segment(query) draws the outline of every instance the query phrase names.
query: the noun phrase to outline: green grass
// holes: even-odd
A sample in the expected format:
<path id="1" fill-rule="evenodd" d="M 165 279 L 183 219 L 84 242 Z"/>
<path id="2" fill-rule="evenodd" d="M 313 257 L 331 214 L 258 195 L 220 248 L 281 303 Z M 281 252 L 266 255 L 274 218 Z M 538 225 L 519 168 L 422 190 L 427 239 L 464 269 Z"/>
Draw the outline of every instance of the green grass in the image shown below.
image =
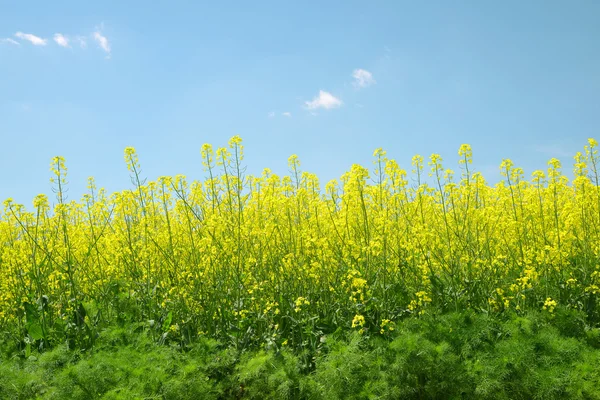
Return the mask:
<path id="1" fill-rule="evenodd" d="M 135 324 L 110 328 L 101 332 L 92 351 L 68 350 L 66 343 L 41 353 L 34 350 L 28 355 L 4 344 L 0 366 L 0 398 L 9 399 L 472 399 L 600 399 L 600 331 L 586 326 L 583 314 L 560 307 L 552 317 L 546 314 L 508 315 L 493 317 L 468 311 L 406 319 L 400 322 L 389 340 L 354 333 L 329 335 L 315 352 L 293 352 L 287 349 L 256 349 L 240 352 L 210 339 L 200 340 L 188 345 L 161 342 Z"/>

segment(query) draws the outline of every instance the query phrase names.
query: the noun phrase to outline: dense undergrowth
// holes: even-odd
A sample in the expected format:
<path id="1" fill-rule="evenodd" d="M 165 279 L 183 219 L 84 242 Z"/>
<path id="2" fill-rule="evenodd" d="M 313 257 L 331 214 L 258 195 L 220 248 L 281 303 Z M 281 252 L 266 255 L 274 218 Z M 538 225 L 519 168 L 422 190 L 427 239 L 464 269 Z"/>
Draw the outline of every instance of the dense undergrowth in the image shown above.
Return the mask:
<path id="1" fill-rule="evenodd" d="M 92 351 L 69 350 L 65 344 L 42 353 L 34 352 L 26 358 L 15 353 L 6 342 L 0 366 L 0 398 L 9 399 L 319 399 L 600 399 L 600 330 L 586 326 L 585 317 L 579 312 L 558 308 L 552 319 L 541 313 L 493 317 L 469 311 L 412 318 L 399 322 L 396 333 L 388 339 L 367 336 L 354 332 L 328 335 L 316 352 L 294 352 L 290 350 L 258 349 L 239 351 L 210 339 L 203 339 L 189 345 L 157 343 L 148 332 L 131 325 L 107 329 L 101 333 Z"/>

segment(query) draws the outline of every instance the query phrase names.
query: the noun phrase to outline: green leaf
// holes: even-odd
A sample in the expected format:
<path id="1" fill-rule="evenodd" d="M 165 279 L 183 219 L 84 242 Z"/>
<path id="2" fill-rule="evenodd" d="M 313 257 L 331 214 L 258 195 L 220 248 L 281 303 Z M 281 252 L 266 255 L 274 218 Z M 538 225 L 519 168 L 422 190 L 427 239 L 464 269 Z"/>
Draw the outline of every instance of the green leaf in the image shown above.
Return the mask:
<path id="1" fill-rule="evenodd" d="M 27 323 L 33 323 L 38 321 L 39 319 L 39 315 L 36 307 L 32 304 L 26 301 L 23 305 L 25 309 Z"/>
<path id="2" fill-rule="evenodd" d="M 87 313 L 82 303 L 79 303 L 77 308 L 74 312 L 74 318 L 75 322 L 78 327 L 83 327 L 84 324 L 85 326 L 85 318 L 87 314 Z"/>
<path id="3" fill-rule="evenodd" d="M 36 323 L 29 323 L 27 327 L 28 334 L 35 340 L 39 340 L 43 338 L 44 338 L 44 333 L 42 328 L 40 324 Z"/>
<path id="4" fill-rule="evenodd" d="M 172 322 L 172 318 L 173 316 L 171 311 L 170 311 L 167 316 L 163 323 L 162 328 L 164 332 L 168 331 L 170 326 Z"/>

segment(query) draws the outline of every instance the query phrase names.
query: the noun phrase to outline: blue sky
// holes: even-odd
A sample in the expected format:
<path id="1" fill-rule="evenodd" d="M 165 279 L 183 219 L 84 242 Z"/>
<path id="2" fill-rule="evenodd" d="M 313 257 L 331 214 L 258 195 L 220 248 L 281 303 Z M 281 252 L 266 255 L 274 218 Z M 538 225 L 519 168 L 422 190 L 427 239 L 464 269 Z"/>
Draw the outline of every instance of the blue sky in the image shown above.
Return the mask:
<path id="1" fill-rule="evenodd" d="M 126 145 L 136 147 L 146 178 L 183 173 L 191 180 L 204 178 L 199 150 L 204 142 L 222 147 L 232 135 L 240 135 L 244 140 L 248 173 L 260 173 L 265 166 L 280 174 L 287 174 L 287 157 L 297 153 L 305 170 L 317 173 L 323 182 L 338 177 L 354 163 L 371 166 L 373 150 L 381 146 L 408 171 L 412 155 L 441 153 L 445 166 L 458 170 L 456 152 L 462 142 L 473 145 L 475 167 L 494 183 L 498 178 L 498 166 L 503 158 L 510 158 L 529 174 L 553 156 L 562 159 L 565 170 L 571 171 L 573 153 L 582 149 L 588 137 L 600 138 L 600 1 L 434 1 L 422 2 L 306 1 L 302 2 L 106 1 L 101 2 L 0 0 L 0 133 L 2 178 L 0 200 L 10 197 L 29 205 L 37 193 L 51 194 L 49 162 L 54 155 L 65 156 L 69 170 L 70 197 L 77 200 L 85 190 L 87 176 L 94 176 L 98 184 L 111 192 L 131 187 L 122 154 Z"/>

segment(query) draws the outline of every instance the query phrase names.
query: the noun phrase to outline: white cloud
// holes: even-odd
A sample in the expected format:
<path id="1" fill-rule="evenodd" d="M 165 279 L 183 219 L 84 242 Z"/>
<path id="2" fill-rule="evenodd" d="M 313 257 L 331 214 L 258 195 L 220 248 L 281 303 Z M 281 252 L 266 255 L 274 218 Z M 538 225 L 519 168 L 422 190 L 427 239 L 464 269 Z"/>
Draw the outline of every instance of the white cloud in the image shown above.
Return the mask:
<path id="1" fill-rule="evenodd" d="M 53 37 L 54 40 L 59 46 L 64 47 L 70 47 L 69 44 L 69 39 L 63 35 L 59 33 L 55 33 Z"/>
<path id="2" fill-rule="evenodd" d="M 0 39 L 0 43 L 7 43 L 15 45 L 20 46 L 20 43 L 11 38 L 2 38 L 4 39 Z"/>
<path id="3" fill-rule="evenodd" d="M 355 69 L 352 74 L 352 77 L 356 80 L 352 83 L 357 87 L 364 88 L 376 83 L 373 77 L 371 72 L 363 69 Z"/>
<path id="4" fill-rule="evenodd" d="M 25 41 L 37 46 L 47 46 L 49 41 L 54 41 L 57 45 L 65 48 L 78 47 L 82 49 L 86 49 L 91 41 L 97 42 L 99 48 L 106 53 L 106 58 L 110 58 L 112 49 L 111 48 L 111 44 L 108 39 L 103 33 L 104 26 L 101 23 L 100 26 L 95 28 L 93 32 L 89 35 L 71 35 L 60 33 L 56 33 L 50 38 L 46 39 L 32 34 L 19 31 L 14 34 L 14 38 L 0 38 L 0 45 L 5 43 L 8 44 L 20 46 Z"/>
<path id="5" fill-rule="evenodd" d="M 275 113 L 276 112 L 272 111 L 268 113 L 268 117 L 270 118 L 274 118 L 275 117 Z"/>
<path id="6" fill-rule="evenodd" d="M 14 36 L 20 39 L 29 41 L 30 42 L 34 45 L 39 46 L 44 46 L 47 44 L 47 40 L 39 37 L 32 34 L 28 34 L 21 32 L 16 32 Z"/>
<path id="7" fill-rule="evenodd" d="M 313 110 L 321 108 L 328 109 L 336 108 L 340 107 L 343 103 L 342 101 L 334 96 L 330 93 L 322 90 L 320 90 L 319 95 L 315 97 L 312 101 L 305 101 L 306 109 Z"/>
<path id="8" fill-rule="evenodd" d="M 291 117 L 293 115 L 289 112 L 283 112 L 282 115 L 287 117 Z"/>
<path id="9" fill-rule="evenodd" d="M 88 48 L 87 47 L 87 41 L 85 37 L 81 36 L 76 36 L 75 39 L 75 41 L 77 41 L 82 49 Z"/>
<path id="10" fill-rule="evenodd" d="M 110 43 L 109 43 L 108 39 L 104 36 L 98 30 L 93 33 L 93 37 L 94 39 L 104 51 L 106 54 L 107 52 L 107 57 L 110 57 L 111 51 Z"/>

